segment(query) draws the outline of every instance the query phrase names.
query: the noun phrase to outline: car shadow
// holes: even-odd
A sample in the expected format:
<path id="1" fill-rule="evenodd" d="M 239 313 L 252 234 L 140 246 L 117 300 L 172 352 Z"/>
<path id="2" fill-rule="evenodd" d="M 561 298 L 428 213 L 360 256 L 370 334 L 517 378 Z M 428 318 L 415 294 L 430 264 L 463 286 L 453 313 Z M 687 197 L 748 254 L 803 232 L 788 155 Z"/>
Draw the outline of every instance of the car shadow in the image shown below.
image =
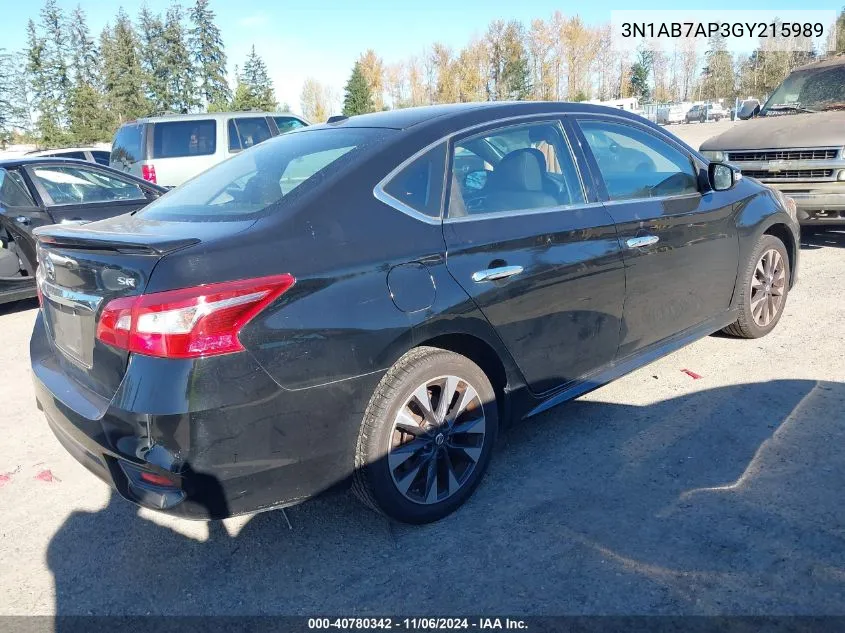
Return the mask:
<path id="1" fill-rule="evenodd" d="M 31 298 L 4 303 L 0 303 L 0 316 L 22 312 L 30 310 L 37 309 L 39 306 L 37 298 Z"/>
<path id="2" fill-rule="evenodd" d="M 137 508 L 113 493 L 104 509 L 73 512 L 50 540 L 46 559 L 55 581 L 57 625 L 73 614 L 339 614 L 343 615 L 626 614 L 839 614 L 845 585 L 845 510 L 840 500 L 845 476 L 843 408 L 845 383 L 783 380 L 701 390 L 644 406 L 601 402 L 601 391 L 503 431 L 486 479 L 466 506 L 438 523 L 414 527 L 390 523 L 344 494 L 332 494 L 287 510 L 292 530 L 281 511 L 254 515 L 235 533 L 230 522 L 207 522 L 208 536 L 200 541 L 139 515 Z"/>
<path id="3" fill-rule="evenodd" d="M 837 229 L 832 228 L 807 230 L 805 226 L 801 233 L 801 248 L 804 250 L 814 250 L 826 247 L 834 247 L 845 248 L 845 226 Z"/>

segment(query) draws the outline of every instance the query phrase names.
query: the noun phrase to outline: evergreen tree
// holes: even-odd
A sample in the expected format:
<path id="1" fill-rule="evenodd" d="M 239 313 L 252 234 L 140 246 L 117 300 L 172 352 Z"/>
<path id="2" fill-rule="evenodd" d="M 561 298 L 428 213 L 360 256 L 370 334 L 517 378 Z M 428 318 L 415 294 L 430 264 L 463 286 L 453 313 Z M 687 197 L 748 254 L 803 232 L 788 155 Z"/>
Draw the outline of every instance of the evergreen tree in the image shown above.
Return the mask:
<path id="1" fill-rule="evenodd" d="M 145 3 L 138 14 L 138 52 L 139 60 L 143 73 L 143 80 L 145 95 L 152 105 L 153 111 L 162 112 L 168 110 L 167 82 L 167 72 L 164 66 L 164 24 L 160 15 L 153 14 Z"/>
<path id="2" fill-rule="evenodd" d="M 227 108 L 233 96 L 226 77 L 226 56 L 220 31 L 215 22 L 215 14 L 209 7 L 209 0 L 197 0 L 196 4 L 189 10 L 189 16 L 193 26 L 190 30 L 190 46 L 199 88 L 199 97 L 210 111 L 220 111 Z"/>
<path id="3" fill-rule="evenodd" d="M 644 101 L 649 100 L 651 92 L 648 79 L 652 69 L 654 55 L 653 52 L 643 47 L 638 50 L 637 61 L 630 67 L 630 82 L 633 95 Z"/>
<path id="4" fill-rule="evenodd" d="M 531 97 L 531 74 L 527 54 L 523 48 L 522 53 L 513 62 L 506 64 L 506 84 L 509 98 L 513 100 L 525 100 Z"/>
<path id="5" fill-rule="evenodd" d="M 12 84 L 14 80 L 11 61 L 12 59 L 11 55 L 7 54 L 4 49 L 0 49 L 0 148 L 5 149 L 7 143 L 11 141 L 13 132 L 14 122 L 12 119 L 12 112 L 14 105 Z"/>
<path id="6" fill-rule="evenodd" d="M 257 54 L 254 45 L 239 75 L 238 73 L 238 84 L 232 106 L 234 110 L 258 110 L 271 111 L 276 110 L 278 105 L 275 96 L 273 85 L 264 62 Z"/>
<path id="7" fill-rule="evenodd" d="M 113 30 L 106 26 L 101 37 L 101 47 L 103 63 L 103 73 L 108 104 L 118 123 L 150 114 L 151 105 L 145 96 L 143 88 L 144 76 L 138 53 L 138 39 L 131 22 L 123 10 L 119 9 Z"/>
<path id="8" fill-rule="evenodd" d="M 93 86 L 98 85 L 101 77 L 99 55 L 94 42 L 90 35 L 85 13 L 79 4 L 72 13 L 69 26 L 71 59 L 71 66 L 73 73 L 73 83 L 77 86 L 83 83 Z"/>
<path id="9" fill-rule="evenodd" d="M 705 66 L 702 73 L 703 79 L 701 90 L 703 97 L 708 99 L 734 97 L 736 93 L 735 82 L 735 76 L 732 56 L 728 50 L 725 39 L 720 36 L 713 36 L 708 41 L 709 47 L 705 54 Z"/>
<path id="10" fill-rule="evenodd" d="M 70 25 L 71 63 L 74 74 L 73 87 L 68 98 L 68 112 L 70 140 L 75 144 L 88 144 L 100 141 L 107 141 L 111 139 L 114 123 L 111 113 L 105 106 L 105 97 L 101 90 L 102 81 L 100 59 L 89 31 L 84 11 L 78 6 L 72 13 Z"/>
<path id="11" fill-rule="evenodd" d="M 352 73 L 345 87 L 345 92 L 343 108 L 343 116 L 351 116 L 375 111 L 369 86 L 367 82 L 359 62 L 356 62 L 353 68 Z"/>
<path id="12" fill-rule="evenodd" d="M 843 8 L 839 15 L 836 23 L 835 44 L 834 52 L 839 53 L 845 53 L 845 8 Z"/>
<path id="13" fill-rule="evenodd" d="M 62 131 L 60 123 L 60 116 L 52 87 L 47 56 L 45 39 L 38 33 L 34 22 L 30 19 L 27 26 L 26 70 L 31 82 L 32 96 L 32 104 L 38 115 L 34 131 L 40 143 L 46 145 L 56 145 L 62 142 Z"/>
<path id="14" fill-rule="evenodd" d="M 68 101 L 72 85 L 68 64 L 66 57 L 70 42 L 67 23 L 65 18 L 56 0 L 46 0 L 41 12 L 41 23 L 44 34 L 43 42 L 42 63 L 44 73 L 45 85 L 49 93 L 48 101 L 45 105 L 50 114 L 55 116 L 56 123 L 60 131 L 58 138 L 50 142 L 59 143 L 67 141 L 62 136 L 67 124 Z"/>
<path id="15" fill-rule="evenodd" d="M 164 49 L 162 64 L 165 71 L 166 81 L 165 85 L 166 93 L 167 109 L 177 112 L 188 112 L 196 106 L 196 93 L 191 55 L 188 47 L 186 31 L 182 21 L 183 17 L 182 10 L 178 3 L 174 3 L 167 11 L 162 38 Z"/>

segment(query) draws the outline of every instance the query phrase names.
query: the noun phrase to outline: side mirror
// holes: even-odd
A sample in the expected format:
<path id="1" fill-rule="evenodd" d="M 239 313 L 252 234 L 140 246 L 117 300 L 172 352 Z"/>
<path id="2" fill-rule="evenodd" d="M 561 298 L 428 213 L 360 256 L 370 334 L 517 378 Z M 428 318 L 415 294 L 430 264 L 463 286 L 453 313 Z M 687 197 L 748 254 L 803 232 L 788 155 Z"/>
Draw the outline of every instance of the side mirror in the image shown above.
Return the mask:
<path id="1" fill-rule="evenodd" d="M 742 120 L 746 120 L 754 117 L 758 115 L 760 110 L 760 106 L 759 103 L 751 101 L 753 102 L 743 102 L 737 114 L 738 118 Z"/>
<path id="2" fill-rule="evenodd" d="M 708 169 L 708 175 L 710 187 L 714 191 L 723 191 L 731 189 L 742 176 L 730 166 L 724 163 L 710 162 Z"/>

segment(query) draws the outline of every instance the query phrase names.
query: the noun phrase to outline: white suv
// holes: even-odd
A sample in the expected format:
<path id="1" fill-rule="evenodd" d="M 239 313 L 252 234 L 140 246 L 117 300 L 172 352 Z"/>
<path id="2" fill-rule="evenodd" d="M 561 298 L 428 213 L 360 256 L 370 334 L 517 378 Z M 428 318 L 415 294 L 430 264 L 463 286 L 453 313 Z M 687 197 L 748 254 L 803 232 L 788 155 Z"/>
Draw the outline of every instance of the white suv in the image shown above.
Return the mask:
<path id="1" fill-rule="evenodd" d="M 123 124 L 117 131 L 112 146 L 110 166 L 166 187 L 174 187 L 241 151 L 279 134 L 310 124 L 302 118 L 288 113 L 233 112 L 208 114 L 160 116 L 144 118 Z"/>

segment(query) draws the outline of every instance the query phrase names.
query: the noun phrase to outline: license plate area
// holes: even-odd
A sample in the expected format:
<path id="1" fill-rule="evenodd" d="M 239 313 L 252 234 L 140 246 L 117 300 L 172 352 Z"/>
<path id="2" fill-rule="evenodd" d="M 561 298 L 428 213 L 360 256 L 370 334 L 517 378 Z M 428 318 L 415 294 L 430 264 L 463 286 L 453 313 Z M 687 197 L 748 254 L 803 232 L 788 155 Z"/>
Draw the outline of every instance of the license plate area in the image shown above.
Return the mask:
<path id="1" fill-rule="evenodd" d="M 43 311 L 47 328 L 57 349 L 70 360 L 87 369 L 93 367 L 93 351 L 95 334 L 96 310 L 100 303 L 101 297 L 87 295 L 56 286 L 42 279 L 40 283 L 43 300 Z"/>

